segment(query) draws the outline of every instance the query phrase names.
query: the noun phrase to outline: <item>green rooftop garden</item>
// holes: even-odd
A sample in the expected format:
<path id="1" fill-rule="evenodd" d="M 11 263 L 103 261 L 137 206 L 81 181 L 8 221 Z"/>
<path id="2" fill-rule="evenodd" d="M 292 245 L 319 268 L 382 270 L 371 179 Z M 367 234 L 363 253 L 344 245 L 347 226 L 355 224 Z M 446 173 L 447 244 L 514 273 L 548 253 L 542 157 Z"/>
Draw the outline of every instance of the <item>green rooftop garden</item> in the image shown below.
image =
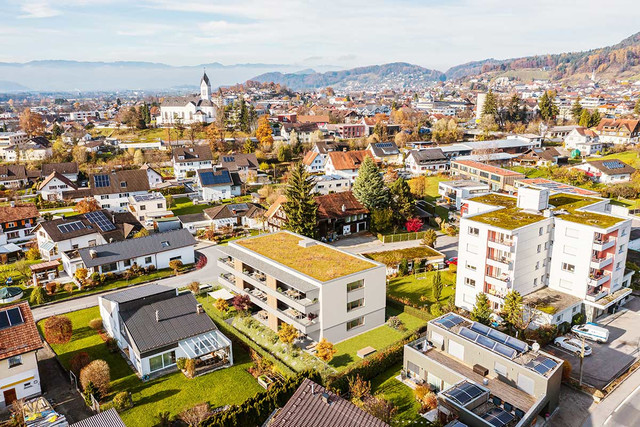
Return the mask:
<path id="1" fill-rule="evenodd" d="M 516 208 L 517 204 L 517 199 L 516 197 L 499 194 L 493 193 L 488 194 L 471 198 L 469 200 L 476 202 L 497 206 L 501 206 L 507 208 Z"/>
<path id="2" fill-rule="evenodd" d="M 364 256 L 373 260 L 384 264 L 388 266 L 394 266 L 401 262 L 404 259 L 410 260 L 421 259 L 425 259 L 444 258 L 443 254 L 429 247 L 423 246 L 408 248 L 396 250 L 370 253 L 364 254 Z"/>
<path id="3" fill-rule="evenodd" d="M 559 194 L 549 197 L 549 204 L 557 208 L 565 210 L 570 213 L 559 216 L 561 219 L 588 225 L 593 225 L 602 228 L 609 228 L 622 221 L 622 219 L 617 217 L 591 212 L 579 211 L 578 209 L 586 207 L 599 201 L 598 199 L 568 194 Z"/>
<path id="4" fill-rule="evenodd" d="M 285 232 L 280 232 L 236 241 L 234 243 L 300 272 L 317 280 L 324 282 L 348 275 L 374 267 L 373 263 L 321 244 L 316 244 L 305 248 L 299 245 L 301 237 Z"/>
<path id="5" fill-rule="evenodd" d="M 523 211 L 514 206 L 510 208 L 505 208 L 473 216 L 473 220 L 505 229 L 512 230 L 528 225 L 533 224 L 545 218 L 542 215 L 534 214 Z"/>

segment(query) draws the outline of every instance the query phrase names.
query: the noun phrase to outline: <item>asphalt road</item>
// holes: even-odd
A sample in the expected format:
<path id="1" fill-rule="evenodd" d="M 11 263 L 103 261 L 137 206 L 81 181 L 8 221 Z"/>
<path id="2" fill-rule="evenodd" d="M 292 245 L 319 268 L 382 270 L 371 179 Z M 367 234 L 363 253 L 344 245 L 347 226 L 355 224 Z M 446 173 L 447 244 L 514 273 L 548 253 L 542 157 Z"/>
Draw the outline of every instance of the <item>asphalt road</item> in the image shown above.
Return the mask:
<path id="1" fill-rule="evenodd" d="M 155 283 L 176 288 L 186 287 L 190 282 L 197 281 L 204 284 L 208 283 L 215 284 L 221 271 L 217 265 L 217 259 L 223 255 L 215 246 L 207 242 L 199 242 L 195 249 L 206 256 L 208 261 L 205 267 L 199 270 L 192 271 L 178 276 L 174 276 L 159 280 Z M 35 321 L 54 315 L 62 314 L 98 305 L 98 295 L 90 295 L 83 297 L 77 298 L 62 302 L 32 309 Z M 117 290 L 112 291 L 102 294 L 103 295 L 122 290 L 122 288 Z"/>
<path id="2" fill-rule="evenodd" d="M 622 384 L 602 401 L 598 404 L 593 403 L 589 409 L 589 415 L 582 425 L 582 427 L 635 427 L 640 425 L 640 369 L 626 379 Z"/>

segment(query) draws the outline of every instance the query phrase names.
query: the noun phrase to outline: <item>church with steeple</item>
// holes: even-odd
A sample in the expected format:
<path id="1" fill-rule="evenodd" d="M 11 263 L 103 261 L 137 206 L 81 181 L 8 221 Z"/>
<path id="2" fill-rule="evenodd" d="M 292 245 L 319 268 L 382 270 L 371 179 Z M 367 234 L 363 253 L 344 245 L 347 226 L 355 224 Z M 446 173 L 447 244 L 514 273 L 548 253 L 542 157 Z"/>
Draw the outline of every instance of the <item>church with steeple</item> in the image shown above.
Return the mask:
<path id="1" fill-rule="evenodd" d="M 177 123 L 181 123 L 186 125 L 198 122 L 205 124 L 211 123 L 215 121 L 218 113 L 218 109 L 221 104 L 218 98 L 212 96 L 211 83 L 205 71 L 200 82 L 200 94 L 178 97 L 169 97 L 164 99 L 160 107 L 160 116 L 156 118 L 156 123 L 160 126 L 172 126 Z"/>

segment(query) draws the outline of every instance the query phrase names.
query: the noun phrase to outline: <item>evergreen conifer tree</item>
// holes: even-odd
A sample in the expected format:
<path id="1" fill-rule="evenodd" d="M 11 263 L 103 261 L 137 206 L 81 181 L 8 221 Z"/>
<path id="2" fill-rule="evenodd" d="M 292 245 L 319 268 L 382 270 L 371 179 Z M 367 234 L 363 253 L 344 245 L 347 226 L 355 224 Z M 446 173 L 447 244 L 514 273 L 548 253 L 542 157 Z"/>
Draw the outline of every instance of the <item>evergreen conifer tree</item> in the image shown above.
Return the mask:
<path id="1" fill-rule="evenodd" d="M 583 112 L 583 107 L 581 106 L 579 98 L 577 98 L 575 102 L 573 104 L 571 108 L 571 111 L 573 119 L 577 122 L 579 122 L 581 118 L 581 116 Z"/>
<path id="2" fill-rule="evenodd" d="M 414 198 L 407 182 L 403 178 L 399 178 L 389 186 L 391 197 L 391 204 L 393 209 L 396 214 L 396 217 L 402 224 L 408 219 L 414 216 Z"/>
<path id="3" fill-rule="evenodd" d="M 358 175 L 355 180 L 353 187 L 353 194 L 368 210 L 383 209 L 389 206 L 390 199 L 388 189 L 385 187 L 383 178 L 378 167 L 370 156 L 366 156 L 359 170 Z"/>
<path id="4" fill-rule="evenodd" d="M 286 229 L 308 237 L 315 237 L 317 207 L 315 200 L 312 194 L 314 184 L 314 180 L 307 172 L 303 163 L 299 162 L 292 166 L 285 193 L 287 201 L 282 205 L 287 218 Z"/>
<path id="5" fill-rule="evenodd" d="M 550 91 L 545 91 L 540 99 L 538 103 L 542 119 L 546 121 L 555 119 L 559 111 L 558 107 L 554 102 L 555 97 L 555 93 Z"/>
<path id="6" fill-rule="evenodd" d="M 483 293 L 479 293 L 476 297 L 476 302 L 474 306 L 470 316 L 472 320 L 479 322 L 486 325 L 489 325 L 491 321 L 492 310 L 491 310 L 487 296 Z"/>
<path id="7" fill-rule="evenodd" d="M 490 115 L 495 118 L 498 112 L 498 102 L 495 94 L 490 89 L 486 95 L 485 101 L 483 106 L 482 115 Z"/>

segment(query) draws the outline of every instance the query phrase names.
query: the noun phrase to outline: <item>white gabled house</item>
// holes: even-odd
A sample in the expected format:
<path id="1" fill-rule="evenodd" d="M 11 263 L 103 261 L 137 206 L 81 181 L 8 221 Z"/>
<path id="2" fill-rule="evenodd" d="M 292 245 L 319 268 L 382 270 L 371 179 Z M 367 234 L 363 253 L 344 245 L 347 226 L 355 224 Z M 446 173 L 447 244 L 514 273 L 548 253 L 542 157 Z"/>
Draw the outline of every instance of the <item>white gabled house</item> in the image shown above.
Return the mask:
<path id="1" fill-rule="evenodd" d="M 209 202 L 227 199 L 241 195 L 241 180 L 236 172 L 231 172 L 227 169 L 221 168 L 210 168 L 208 169 L 202 169 L 197 172 L 196 184 L 203 200 Z"/>
<path id="2" fill-rule="evenodd" d="M 147 194 L 150 189 L 147 173 L 145 170 L 137 169 L 139 170 L 126 170 L 114 171 L 110 173 L 95 174 L 91 175 L 89 180 L 91 189 L 91 193 L 98 202 L 102 208 L 117 212 L 122 212 L 126 211 L 129 204 L 129 197 L 131 196 Z"/>
<path id="3" fill-rule="evenodd" d="M 44 200 L 51 201 L 61 200 L 65 199 L 64 194 L 65 193 L 79 189 L 76 185 L 63 175 L 57 172 L 53 172 L 41 182 L 38 187 L 38 192 Z"/>
<path id="4" fill-rule="evenodd" d="M 183 179 L 194 176 L 199 170 L 205 169 L 209 169 L 213 167 L 213 155 L 209 146 L 199 145 L 200 146 L 178 147 L 173 150 L 172 162 L 174 170 L 174 174 L 177 179 Z"/>
<path id="5" fill-rule="evenodd" d="M 175 371 L 178 358 L 198 359 L 199 364 L 195 375 L 233 365 L 232 343 L 225 335 L 221 333 L 190 292 L 179 294 L 177 289 L 156 284 L 150 284 L 98 297 L 98 304 L 105 331 L 116 340 L 119 347 L 134 367 L 140 377 L 149 375 L 158 376 Z"/>

